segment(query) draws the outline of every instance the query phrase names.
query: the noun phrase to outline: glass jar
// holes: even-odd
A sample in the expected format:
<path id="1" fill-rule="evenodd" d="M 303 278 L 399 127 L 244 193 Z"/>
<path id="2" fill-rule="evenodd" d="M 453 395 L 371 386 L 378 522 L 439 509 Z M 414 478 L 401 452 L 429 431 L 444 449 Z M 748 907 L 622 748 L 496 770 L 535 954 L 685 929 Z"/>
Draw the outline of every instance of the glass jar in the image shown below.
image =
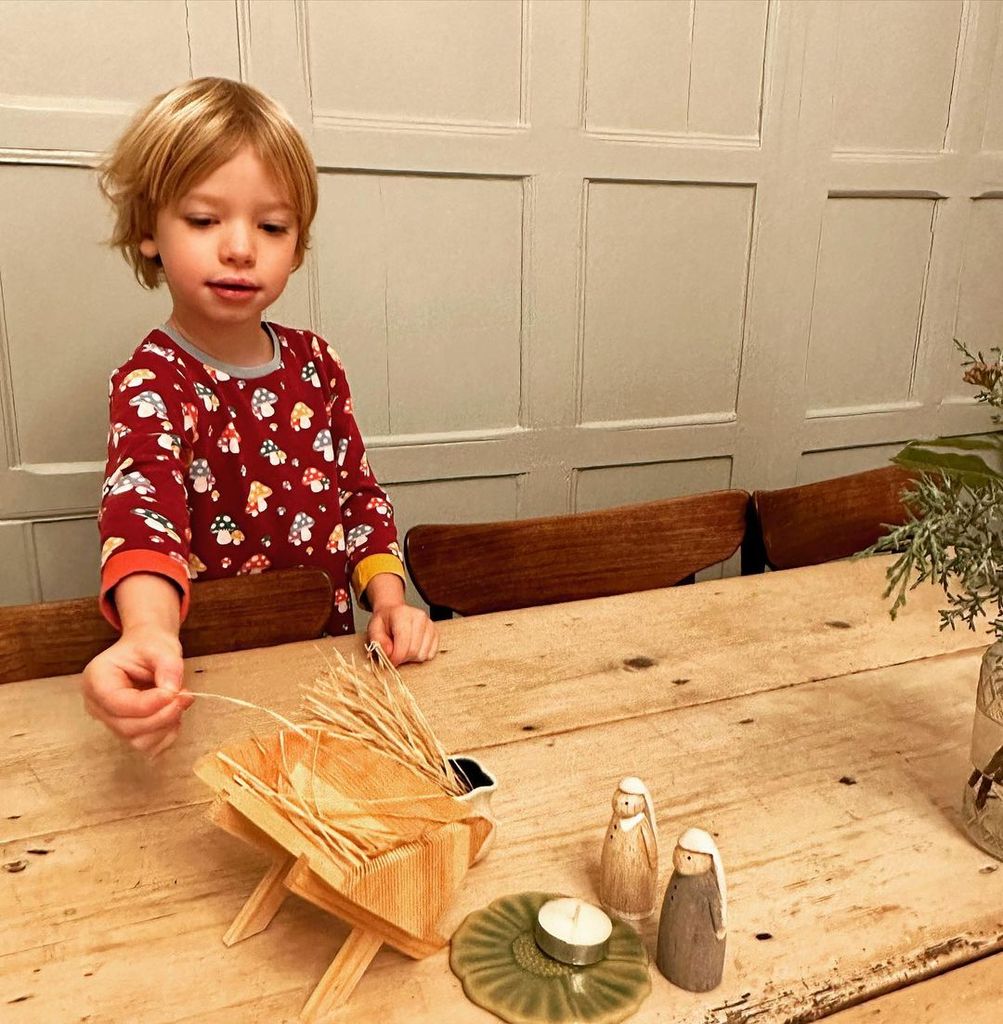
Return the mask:
<path id="1" fill-rule="evenodd" d="M 966 782 L 963 798 L 963 824 L 971 840 L 994 857 L 1003 861 L 1003 642 L 998 641 L 987 649 L 982 659 L 971 745 L 972 770 Z"/>

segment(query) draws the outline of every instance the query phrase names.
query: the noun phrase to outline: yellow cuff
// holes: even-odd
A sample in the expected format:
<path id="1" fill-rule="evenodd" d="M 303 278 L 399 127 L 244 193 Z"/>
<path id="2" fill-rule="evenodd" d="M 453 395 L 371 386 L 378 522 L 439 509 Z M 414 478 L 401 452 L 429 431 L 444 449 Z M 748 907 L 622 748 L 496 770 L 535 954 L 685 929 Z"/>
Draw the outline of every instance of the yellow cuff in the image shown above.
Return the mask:
<path id="1" fill-rule="evenodd" d="M 359 605 L 369 611 L 369 603 L 365 599 L 365 591 L 373 577 L 381 573 L 391 573 L 399 576 L 406 583 L 406 578 L 403 564 L 400 559 L 393 555 L 382 553 L 368 556 L 358 563 L 352 575 L 351 585 Z"/>

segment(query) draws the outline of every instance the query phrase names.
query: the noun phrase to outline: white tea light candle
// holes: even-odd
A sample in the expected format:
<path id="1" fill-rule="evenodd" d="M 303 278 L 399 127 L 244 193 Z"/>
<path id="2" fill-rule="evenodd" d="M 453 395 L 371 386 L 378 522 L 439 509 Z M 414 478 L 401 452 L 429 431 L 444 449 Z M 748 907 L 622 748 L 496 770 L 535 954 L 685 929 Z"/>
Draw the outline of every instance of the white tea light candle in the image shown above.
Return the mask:
<path id="1" fill-rule="evenodd" d="M 593 964 L 605 958 L 612 929 L 612 921 L 601 909 L 580 899 L 563 897 L 551 900 L 543 904 L 538 911 L 534 934 L 538 946 L 547 955 L 562 962 L 578 966 Z"/>

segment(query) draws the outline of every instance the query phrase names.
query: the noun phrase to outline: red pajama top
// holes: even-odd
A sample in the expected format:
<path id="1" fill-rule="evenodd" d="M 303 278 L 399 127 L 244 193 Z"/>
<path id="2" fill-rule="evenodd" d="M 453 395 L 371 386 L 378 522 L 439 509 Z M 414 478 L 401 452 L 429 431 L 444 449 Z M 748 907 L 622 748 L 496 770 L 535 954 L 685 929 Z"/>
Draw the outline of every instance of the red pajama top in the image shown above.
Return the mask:
<path id="1" fill-rule="evenodd" d="M 354 630 L 348 584 L 361 596 L 372 577 L 382 571 L 404 576 L 391 504 L 370 471 L 342 363 L 331 348 L 311 332 L 264 324 L 273 342 L 273 360 L 259 367 L 232 367 L 200 352 L 167 326 L 153 331 L 110 380 L 110 425 L 106 477 L 98 520 L 102 544 L 101 608 L 112 624 L 120 625 L 109 591 L 127 574 L 152 571 L 173 580 L 183 594 L 182 617 L 187 611 L 191 581 L 307 565 L 326 570 L 336 591 L 328 631 L 338 633 Z"/>

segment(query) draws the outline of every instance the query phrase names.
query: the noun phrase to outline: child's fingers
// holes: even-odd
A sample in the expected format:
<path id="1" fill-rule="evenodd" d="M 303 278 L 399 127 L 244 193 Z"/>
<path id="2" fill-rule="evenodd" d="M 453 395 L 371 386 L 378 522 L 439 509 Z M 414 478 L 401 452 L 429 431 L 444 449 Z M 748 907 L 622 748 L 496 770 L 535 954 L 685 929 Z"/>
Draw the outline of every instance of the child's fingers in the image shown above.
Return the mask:
<path id="1" fill-rule="evenodd" d="M 156 687 L 176 694 L 182 689 L 184 667 L 182 657 L 171 655 L 169 656 L 154 656 L 154 682 Z"/>
<path id="2" fill-rule="evenodd" d="M 172 702 L 153 714 L 143 718 L 126 718 L 112 719 L 109 724 L 116 733 L 127 740 L 131 740 L 160 733 L 167 729 L 177 729 L 182 712 L 181 707 L 176 702 Z"/>
<path id="3" fill-rule="evenodd" d="M 178 702 L 166 705 L 156 713 L 145 718 L 119 718 L 108 714 L 106 710 L 85 695 L 84 702 L 87 713 L 121 738 L 128 741 L 154 732 L 158 733 L 170 728 L 177 728 L 184 708 Z"/>
<path id="4" fill-rule="evenodd" d="M 434 657 L 438 647 L 438 632 L 433 623 L 427 623 L 425 632 L 421 642 L 417 656 L 417 661 L 424 662 L 430 660 Z"/>
<path id="5" fill-rule="evenodd" d="M 107 665 L 100 675 L 91 679 L 90 692 L 91 698 L 111 718 L 145 718 L 157 712 L 166 705 L 174 703 L 177 694 L 156 687 L 142 690 L 135 689 L 129 676 L 124 670 L 114 665 Z"/>
<path id="6" fill-rule="evenodd" d="M 385 627 L 381 618 L 374 615 L 370 620 L 367 630 L 368 639 L 372 642 L 378 643 L 386 656 L 392 659 L 393 650 L 395 645 Z"/>
<path id="7" fill-rule="evenodd" d="M 129 740 L 130 745 L 138 751 L 145 754 L 152 759 L 165 750 L 175 741 L 180 731 L 177 727 L 158 730 Z"/>
<path id="8" fill-rule="evenodd" d="M 401 618 L 394 624 L 393 643 L 393 651 L 390 656 L 393 665 L 400 665 L 414 657 L 415 652 L 412 647 L 414 638 L 412 626 L 408 619 Z"/>

